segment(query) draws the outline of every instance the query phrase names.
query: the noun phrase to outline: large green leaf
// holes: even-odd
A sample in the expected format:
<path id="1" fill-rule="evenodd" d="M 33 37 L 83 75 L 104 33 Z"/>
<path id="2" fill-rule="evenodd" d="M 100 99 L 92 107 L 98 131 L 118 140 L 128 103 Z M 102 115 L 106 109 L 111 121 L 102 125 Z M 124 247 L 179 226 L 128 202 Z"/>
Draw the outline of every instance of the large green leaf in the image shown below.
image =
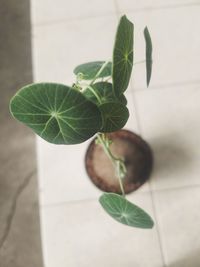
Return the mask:
<path id="1" fill-rule="evenodd" d="M 132 23 L 127 19 L 125 15 L 121 17 L 117 30 L 115 42 L 113 54 L 113 69 L 112 74 L 114 91 L 116 95 L 120 95 L 121 94 L 127 89 L 129 82 L 132 70 L 133 62 L 133 33 L 134 27 Z"/>
<path id="2" fill-rule="evenodd" d="M 126 98 L 123 94 L 118 97 L 118 98 L 114 95 L 113 91 L 112 84 L 107 82 L 98 82 L 87 87 L 83 93 L 85 96 L 97 105 L 108 102 L 114 101 L 118 102 L 118 101 L 126 106 L 127 102 Z"/>
<path id="3" fill-rule="evenodd" d="M 143 210 L 137 206 L 127 200 L 123 197 L 119 195 L 112 193 L 104 193 L 100 198 L 99 200 L 102 206 L 107 213 L 116 220 L 121 223 L 129 226 L 141 228 L 152 228 L 154 224 L 153 221 L 149 215 Z"/>
<path id="4" fill-rule="evenodd" d="M 146 45 L 146 76 L 147 86 L 149 85 L 151 77 L 152 69 L 152 43 L 150 34 L 147 27 L 145 27 L 144 32 L 145 41 Z"/>
<path id="5" fill-rule="evenodd" d="M 101 132 L 113 132 L 118 130 L 124 127 L 129 117 L 129 112 L 126 106 L 118 102 L 110 102 L 106 103 L 99 105 L 99 108 L 102 113 L 103 122 L 103 126 L 100 131 Z"/>
<path id="6" fill-rule="evenodd" d="M 91 80 L 95 78 L 98 73 L 99 73 L 98 77 L 100 78 L 104 77 L 111 76 L 112 67 L 112 63 L 110 62 L 106 63 L 105 61 L 97 61 L 93 62 L 90 62 L 82 64 L 76 67 L 73 72 L 74 72 L 75 75 L 81 74 L 83 80 Z M 102 66 L 105 66 L 101 72 L 98 72 L 101 70 Z"/>
<path id="7" fill-rule="evenodd" d="M 33 129 L 33 131 L 48 142 L 58 144 L 76 144 L 85 141 L 99 131 L 102 126 L 102 121 L 101 114 L 97 106 L 90 101 L 79 92 L 74 89 L 64 85 L 51 83 L 39 83 L 26 86 L 17 92 L 17 94 L 11 99 L 10 108 L 12 115 L 17 119 Z"/>

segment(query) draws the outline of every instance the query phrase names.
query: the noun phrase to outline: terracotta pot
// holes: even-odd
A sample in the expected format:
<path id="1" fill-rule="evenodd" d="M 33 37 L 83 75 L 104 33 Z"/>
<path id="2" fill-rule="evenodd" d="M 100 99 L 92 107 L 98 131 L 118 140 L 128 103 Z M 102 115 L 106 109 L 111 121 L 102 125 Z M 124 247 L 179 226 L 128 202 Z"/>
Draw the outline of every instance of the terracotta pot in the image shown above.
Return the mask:
<path id="1" fill-rule="evenodd" d="M 125 193 L 129 193 L 139 188 L 150 176 L 152 169 L 153 162 L 153 158 L 151 150 L 148 144 L 139 136 L 134 133 L 127 130 L 122 130 L 107 134 L 113 141 L 111 148 L 112 153 L 116 156 L 121 157 L 125 160 L 125 164 L 127 169 L 127 173 L 123 181 Z M 115 173 L 115 170 L 111 161 L 105 153 L 101 145 L 95 144 L 95 138 L 90 144 L 87 150 L 85 158 L 85 164 L 88 175 L 93 183 L 101 190 L 107 192 L 112 192 L 121 194 L 121 192 L 119 184 L 118 179 Z"/>

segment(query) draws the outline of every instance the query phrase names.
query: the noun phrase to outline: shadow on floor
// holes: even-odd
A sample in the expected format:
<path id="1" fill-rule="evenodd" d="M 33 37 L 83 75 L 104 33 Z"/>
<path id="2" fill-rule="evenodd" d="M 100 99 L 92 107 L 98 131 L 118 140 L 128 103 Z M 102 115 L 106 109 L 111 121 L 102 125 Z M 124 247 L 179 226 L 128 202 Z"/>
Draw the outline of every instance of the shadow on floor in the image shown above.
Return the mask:
<path id="1" fill-rule="evenodd" d="M 0 155 L 0 234 L 0 266 L 5 267 L 43 267 L 42 259 L 39 218 L 37 181 L 36 170 L 35 140 L 34 135 L 22 125 L 11 118 L 8 107 L 10 98 L 20 87 L 32 82 L 31 43 L 30 4 L 29 0 L 0 0 L 0 16 L 1 20 L 0 27 L 0 126 L 0 146 L 1 150 Z"/>
<path id="2" fill-rule="evenodd" d="M 172 173 L 174 177 L 175 176 L 185 172 L 183 171 L 188 169 L 193 162 L 193 155 L 189 152 L 188 148 L 184 142 L 179 136 L 175 136 L 174 134 L 167 134 L 167 132 L 165 136 L 161 136 L 152 140 L 151 141 L 151 146 L 153 149 L 154 155 L 156 155 L 154 172 L 160 177 L 164 177 L 166 173 Z"/>
<path id="3" fill-rule="evenodd" d="M 176 261 L 168 265 L 168 267 L 199 267 L 200 265 L 200 255 L 199 250 L 197 250 L 191 253 L 192 254 L 187 255 L 183 258 Z"/>

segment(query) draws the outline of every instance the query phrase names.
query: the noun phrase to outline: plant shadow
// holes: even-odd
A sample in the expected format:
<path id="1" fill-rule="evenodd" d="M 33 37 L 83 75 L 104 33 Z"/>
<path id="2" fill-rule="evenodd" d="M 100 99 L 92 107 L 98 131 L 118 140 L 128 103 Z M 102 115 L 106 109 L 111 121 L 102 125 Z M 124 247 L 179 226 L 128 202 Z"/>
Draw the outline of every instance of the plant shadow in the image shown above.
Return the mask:
<path id="1" fill-rule="evenodd" d="M 179 136 L 178 136 L 170 134 L 168 135 L 160 136 L 150 140 L 150 145 L 153 151 L 154 159 L 154 165 L 153 172 L 154 176 L 159 177 L 165 177 L 171 175 L 178 177 L 186 171 L 192 165 L 194 157 L 189 149 L 188 144 L 185 143 L 185 140 Z"/>
<path id="2" fill-rule="evenodd" d="M 168 267 L 199 267 L 200 265 L 200 255 L 199 250 L 197 250 L 190 253 L 191 254 L 186 255 L 182 258 L 175 261 L 169 264 Z"/>

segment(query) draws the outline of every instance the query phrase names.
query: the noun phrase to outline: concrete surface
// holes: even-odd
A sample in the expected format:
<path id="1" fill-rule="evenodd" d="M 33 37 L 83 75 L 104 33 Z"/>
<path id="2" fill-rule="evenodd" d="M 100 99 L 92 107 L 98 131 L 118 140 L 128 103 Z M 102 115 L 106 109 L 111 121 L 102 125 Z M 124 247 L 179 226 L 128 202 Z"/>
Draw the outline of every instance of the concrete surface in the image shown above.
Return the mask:
<path id="1" fill-rule="evenodd" d="M 17 122 L 10 116 L 8 105 L 11 97 L 21 86 L 32 82 L 31 43 L 30 8 L 30 4 L 28 0 L 22 0 L 18 1 L 12 0 L 2 0 L 0 3 L 0 66 L 0 267 L 43 267 L 42 260 L 38 201 L 38 193 L 36 163 L 35 144 L 35 137 L 31 132 L 22 125 Z"/>

